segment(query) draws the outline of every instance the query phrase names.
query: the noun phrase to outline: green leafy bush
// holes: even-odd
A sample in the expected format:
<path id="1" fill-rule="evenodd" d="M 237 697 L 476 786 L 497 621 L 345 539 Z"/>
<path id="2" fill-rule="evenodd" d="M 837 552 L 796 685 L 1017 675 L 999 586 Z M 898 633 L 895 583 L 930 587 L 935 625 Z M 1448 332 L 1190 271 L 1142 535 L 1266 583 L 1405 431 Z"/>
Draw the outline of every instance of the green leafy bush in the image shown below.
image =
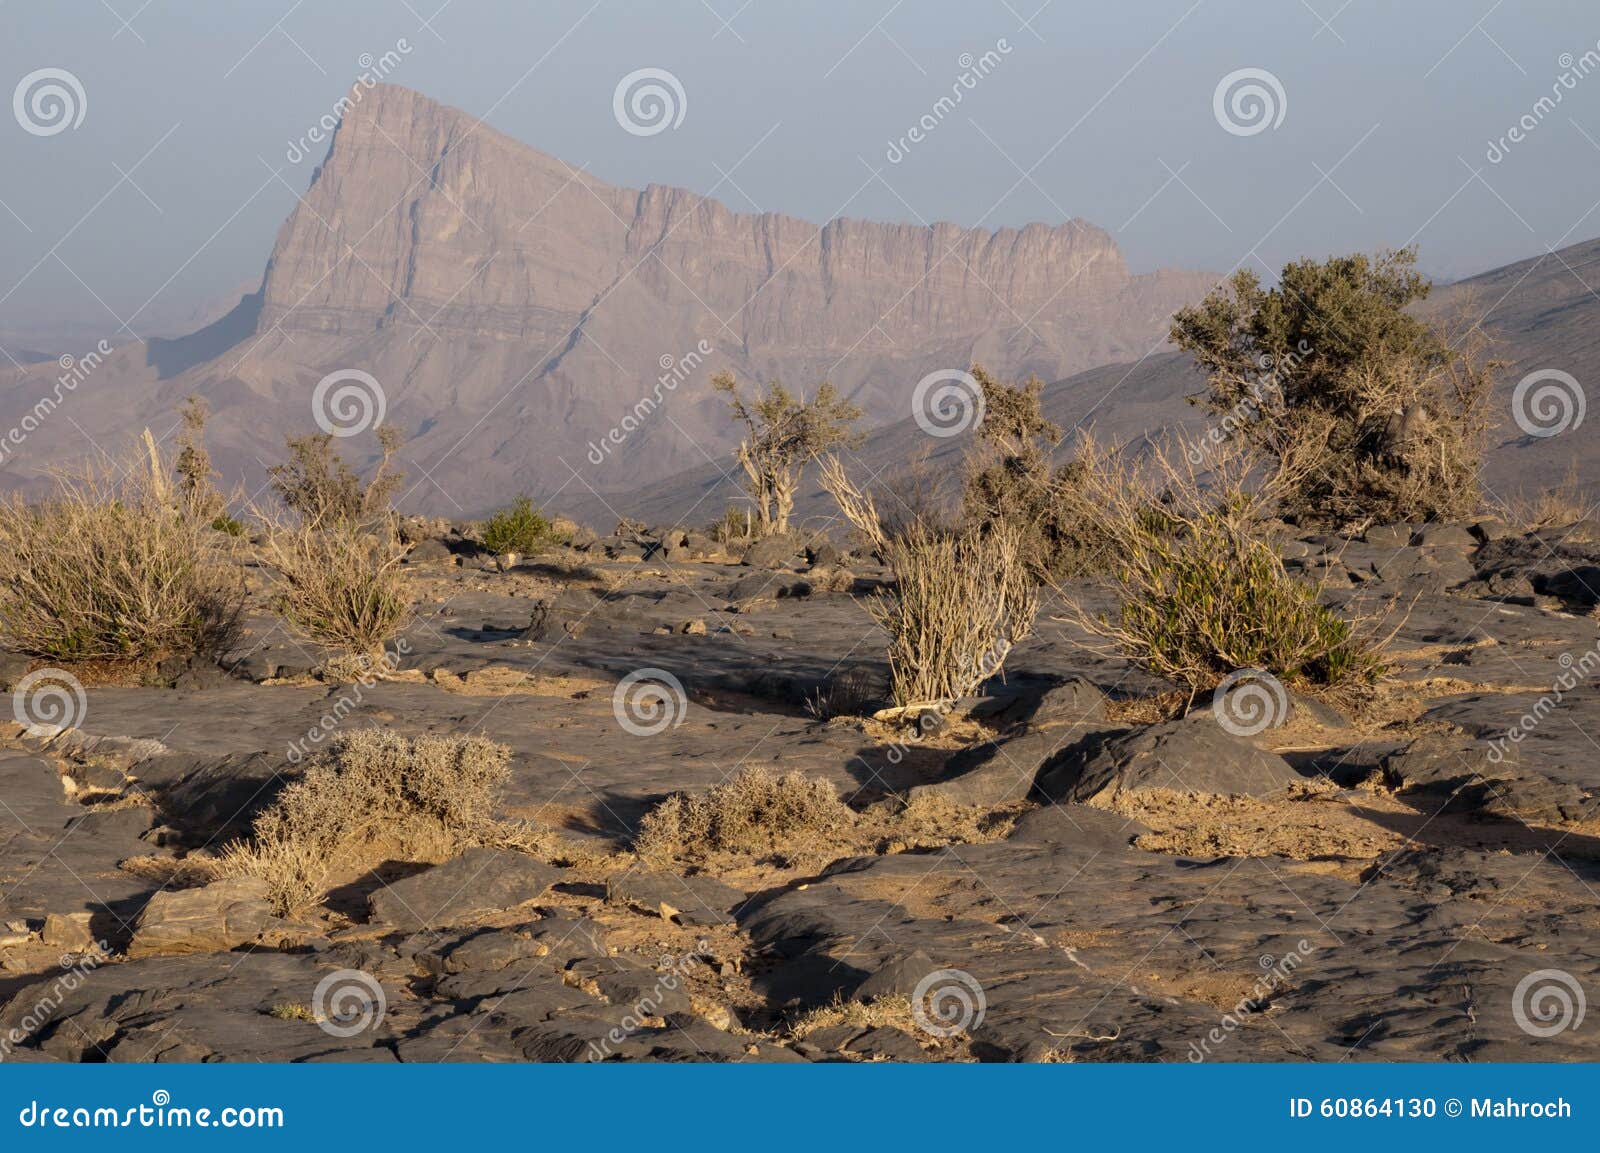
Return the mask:
<path id="1" fill-rule="evenodd" d="M 519 495 L 511 505 L 496 512 L 485 522 L 480 534 L 480 541 L 485 548 L 494 554 L 516 553 L 531 554 L 550 540 L 552 535 L 550 522 L 533 503 L 527 495 Z"/>

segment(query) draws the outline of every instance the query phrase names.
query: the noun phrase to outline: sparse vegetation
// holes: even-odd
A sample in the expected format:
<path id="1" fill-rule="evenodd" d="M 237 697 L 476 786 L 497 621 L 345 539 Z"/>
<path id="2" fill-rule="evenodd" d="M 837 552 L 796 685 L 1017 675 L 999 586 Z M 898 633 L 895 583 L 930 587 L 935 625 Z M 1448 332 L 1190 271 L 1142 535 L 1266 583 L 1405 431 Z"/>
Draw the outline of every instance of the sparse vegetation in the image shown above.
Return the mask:
<path id="1" fill-rule="evenodd" d="M 59 478 L 54 495 L 33 507 L 14 497 L 0 502 L 0 625 L 10 649 L 57 662 L 99 660 L 149 665 L 170 656 L 215 658 L 235 636 L 243 598 L 242 582 L 206 548 L 206 524 L 189 515 L 175 497 L 172 479 L 151 438 L 146 439 L 146 453 L 119 471 L 91 470 L 77 478 Z"/>
<path id="2" fill-rule="evenodd" d="M 250 842 L 227 845 L 217 862 L 222 875 L 261 877 L 270 883 L 272 902 L 283 916 L 304 910 L 320 902 L 330 879 L 344 872 L 365 870 L 388 858 L 438 861 L 480 844 L 527 846 L 531 839 L 525 827 L 494 820 L 491 807 L 508 774 L 509 750 L 482 738 L 427 735 L 410 738 L 386 730 L 360 729 L 337 735 L 328 750 L 256 817 Z"/>
<path id="3" fill-rule="evenodd" d="M 551 523 L 533 503 L 530 497 L 524 494 L 516 497 L 512 504 L 492 514 L 480 530 L 480 544 L 493 554 L 531 554 L 552 540 Z"/>
<path id="4" fill-rule="evenodd" d="M 1011 648 L 1030 633 L 1038 607 L 1037 581 L 1024 556 L 1023 531 L 1007 519 L 951 534 L 913 522 L 891 537 L 873 499 L 859 490 L 835 457 L 823 460 L 822 483 L 847 519 L 895 572 L 895 584 L 868 609 L 888 634 L 892 698 L 898 707 L 929 705 L 966 696 L 1001 669 Z"/>
<path id="5" fill-rule="evenodd" d="M 356 657 L 373 657 L 403 628 L 410 616 L 411 598 L 403 572 L 398 567 L 404 551 L 393 538 L 382 532 L 367 532 L 348 522 L 337 521 L 314 525 L 269 524 L 261 551 L 272 575 L 277 608 L 292 625 L 316 642 Z"/>
<path id="6" fill-rule="evenodd" d="M 390 471 L 392 460 L 400 445 L 399 431 L 386 424 L 377 430 L 380 458 L 371 480 L 364 483 L 356 471 L 334 449 L 332 435 L 327 433 L 287 438 L 288 460 L 269 469 L 272 488 L 283 504 L 310 528 L 343 524 L 369 525 L 388 516 L 390 502 L 404 476 Z"/>
<path id="7" fill-rule="evenodd" d="M 732 373 L 724 372 L 712 377 L 713 390 L 724 395 L 734 418 L 745 426 L 746 434 L 735 454 L 746 474 L 745 486 L 754 504 L 757 534 L 762 536 L 786 533 L 801 473 L 808 463 L 831 449 L 859 439 L 851 427 L 863 416 L 859 407 L 839 396 L 831 383 L 823 382 L 810 400 L 794 394 L 774 380 L 762 394 L 747 400 Z"/>
<path id="8" fill-rule="evenodd" d="M 701 794 L 675 793 L 643 817 L 634 847 L 646 858 L 672 857 L 689 850 L 758 854 L 801 847 L 820 838 L 830 839 L 853 824 L 855 816 L 830 783 L 795 772 L 777 777 L 760 768 L 743 768 L 726 781 Z"/>
<path id="9" fill-rule="evenodd" d="M 177 478 L 177 489 L 187 516 L 200 521 L 229 519 L 223 513 L 224 501 L 215 484 L 216 474 L 212 467 L 209 454 L 204 446 L 204 431 L 208 416 L 208 408 L 203 397 L 191 396 L 180 406 L 180 428 L 177 439 L 179 449 L 174 468 Z"/>
<path id="10" fill-rule="evenodd" d="M 1247 491 L 1248 458 L 1235 453 L 1214 460 L 1211 484 L 1204 483 L 1187 455 L 1158 450 L 1142 465 L 1104 454 L 1086 438 L 1082 515 L 1095 517 L 1117 557 L 1112 583 L 1121 603 L 1115 618 L 1075 609 L 1075 619 L 1141 666 L 1199 692 L 1244 667 L 1265 669 L 1289 686 L 1312 690 L 1352 691 L 1377 681 L 1385 667 L 1372 641 L 1318 599 L 1318 590 L 1289 576 L 1263 527 L 1261 507 L 1270 502 L 1270 492 Z"/>
<path id="11" fill-rule="evenodd" d="M 1208 381 L 1207 403 L 1233 434 L 1278 464 L 1287 480 L 1277 490 L 1284 513 L 1302 524 L 1335 526 L 1458 518 L 1471 513 L 1479 501 L 1479 467 L 1490 416 L 1488 404 L 1499 365 L 1486 356 L 1488 341 L 1475 325 L 1435 328 L 1407 309 L 1428 295 L 1431 284 L 1415 270 L 1414 248 L 1372 257 L 1357 255 L 1287 265 L 1276 288 L 1264 289 L 1254 271 L 1242 270 L 1200 304 L 1177 312 L 1171 330 L 1172 343 L 1193 355 Z"/>
<path id="12" fill-rule="evenodd" d="M 1107 541 L 1095 532 L 1093 522 L 1077 514 L 1080 505 L 1070 497 L 1081 480 L 1081 466 L 1072 463 L 1052 468 L 1051 454 L 1062 438 L 1062 429 L 1044 417 L 1041 405 L 1042 382 L 1034 377 L 1021 386 L 998 382 L 976 364 L 971 370 L 984 395 L 984 418 L 978 429 L 978 443 L 967 459 L 961 509 L 967 523 L 985 532 L 1003 524 L 1015 531 L 1023 561 L 1041 580 L 1079 575 L 1099 562 Z"/>

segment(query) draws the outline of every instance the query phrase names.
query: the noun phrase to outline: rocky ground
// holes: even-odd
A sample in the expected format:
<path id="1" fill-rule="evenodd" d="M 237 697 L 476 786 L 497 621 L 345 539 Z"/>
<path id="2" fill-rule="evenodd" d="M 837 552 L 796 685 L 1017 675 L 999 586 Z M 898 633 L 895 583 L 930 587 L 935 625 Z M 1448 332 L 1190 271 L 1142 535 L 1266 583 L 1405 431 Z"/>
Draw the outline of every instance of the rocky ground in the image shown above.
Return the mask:
<path id="1" fill-rule="evenodd" d="M 1004 676 L 922 735 L 865 717 L 888 683 L 881 636 L 863 606 L 886 574 L 827 545 L 763 544 L 739 561 L 705 539 L 675 533 L 580 540 L 583 550 L 497 563 L 448 535 L 420 543 L 409 558 L 420 609 L 384 679 L 341 685 L 311 675 L 326 659 L 261 608 L 226 670 L 174 669 L 173 688 L 88 684 L 58 729 L 29 696 L 25 660 L 6 661 L 16 707 L 0 752 L 0 1047 L 6 1060 L 1596 1060 L 1600 1048 L 1580 1023 L 1587 990 L 1600 989 L 1600 688 L 1595 687 L 1600 544 L 1580 532 L 1519 534 L 1491 522 L 1288 541 L 1287 560 L 1386 637 L 1395 670 L 1373 699 L 1341 706 L 1286 696 L 1253 736 L 1224 721 L 1238 694 L 1184 712 L 1183 695 L 1091 646 L 1051 599 Z M 390 861 L 339 886 L 315 915 L 276 917 L 259 880 L 217 880 L 204 866 L 336 730 L 369 724 L 415 733 L 482 733 L 514 750 L 502 812 L 549 831 L 547 852 L 475 849 L 447 861 Z M 702 852 L 644 859 L 631 850 L 640 817 L 674 791 L 703 792 L 750 766 L 825 778 L 861 816 L 848 830 L 765 856 Z M 640 712 L 627 688 L 643 669 L 684 696 Z M 357 1020 L 336 1012 L 340 984 L 356 990 Z"/>

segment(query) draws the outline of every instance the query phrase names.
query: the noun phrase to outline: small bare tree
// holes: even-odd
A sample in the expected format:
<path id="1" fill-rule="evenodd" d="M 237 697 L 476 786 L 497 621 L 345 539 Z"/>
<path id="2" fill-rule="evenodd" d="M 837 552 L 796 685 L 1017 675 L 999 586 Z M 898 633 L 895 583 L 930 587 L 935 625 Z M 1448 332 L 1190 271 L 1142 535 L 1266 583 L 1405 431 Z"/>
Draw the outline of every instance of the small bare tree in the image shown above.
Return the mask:
<path id="1" fill-rule="evenodd" d="M 801 473 L 812 460 L 837 445 L 857 443 L 860 437 L 851 426 L 864 415 L 859 407 L 839 396 L 832 383 L 823 382 L 810 400 L 792 393 L 776 380 L 760 395 L 747 400 L 731 371 L 712 377 L 712 388 L 725 396 L 733 417 L 744 424 L 746 433 L 735 454 L 746 474 L 745 486 L 754 503 L 760 536 L 786 533 Z"/>

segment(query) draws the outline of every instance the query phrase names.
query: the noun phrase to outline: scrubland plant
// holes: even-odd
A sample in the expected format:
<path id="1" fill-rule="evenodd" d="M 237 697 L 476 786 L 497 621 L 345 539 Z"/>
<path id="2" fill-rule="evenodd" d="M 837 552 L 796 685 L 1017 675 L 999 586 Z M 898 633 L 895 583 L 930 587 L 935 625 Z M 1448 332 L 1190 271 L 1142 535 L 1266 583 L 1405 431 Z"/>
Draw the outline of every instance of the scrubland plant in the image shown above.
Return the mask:
<path id="1" fill-rule="evenodd" d="M 167 657 L 217 657 L 235 636 L 244 593 L 237 571 L 208 547 L 209 528 L 180 497 L 166 460 L 147 431 L 143 449 L 118 466 L 94 467 L 76 476 L 58 476 L 53 494 L 33 506 L 14 496 L 0 503 L 0 627 L 13 650 L 58 662 L 94 660 L 151 664 Z"/>
<path id="2" fill-rule="evenodd" d="M 1081 504 L 1072 497 L 1082 478 L 1079 464 L 1052 465 L 1052 452 L 1062 439 L 1062 429 L 1044 417 L 1041 405 L 1042 382 L 1034 378 L 1019 386 L 996 381 L 978 364 L 970 372 L 982 389 L 985 415 L 977 430 L 977 442 L 967 458 L 961 510 L 967 523 L 986 531 L 1002 523 L 1016 532 L 1024 563 L 1041 580 L 1081 575 L 1100 561 L 1106 542 L 1094 532 L 1094 523 L 1077 514 Z"/>
<path id="3" fill-rule="evenodd" d="M 288 622 L 313 641 L 351 657 L 371 661 L 410 619 L 412 600 L 406 578 L 399 566 L 405 551 L 396 538 L 383 527 L 368 529 L 352 522 L 335 520 L 319 524 L 297 523 L 285 517 L 258 513 L 267 525 L 260 551 L 271 575 L 276 607 Z"/>
<path id="4" fill-rule="evenodd" d="M 1121 604 L 1114 614 L 1095 614 L 1069 595 L 1070 617 L 1140 666 L 1201 692 L 1241 668 L 1264 669 L 1289 686 L 1312 691 L 1352 692 L 1377 681 L 1385 667 L 1374 639 L 1318 600 L 1319 590 L 1290 576 L 1264 527 L 1264 510 L 1272 507 L 1276 489 L 1250 486 L 1250 456 L 1234 447 L 1210 457 L 1204 474 L 1182 448 L 1157 448 L 1141 461 L 1105 451 L 1086 436 L 1078 457 L 1083 466 L 1080 515 L 1093 518 L 1109 543 L 1112 569 L 1107 580 Z"/>
<path id="5" fill-rule="evenodd" d="M 745 487 L 754 505 L 757 535 L 785 534 L 802 471 L 811 461 L 838 445 L 851 443 L 858 438 L 852 427 L 862 416 L 861 408 L 839 396 L 832 383 L 822 382 L 809 400 L 793 393 L 776 381 L 755 396 L 747 397 L 730 371 L 712 377 L 712 388 L 725 397 L 733 418 L 745 427 L 745 435 L 735 454 L 746 474 Z"/>
<path id="6" fill-rule="evenodd" d="M 515 553 L 531 554 L 552 539 L 552 525 L 527 495 L 518 495 L 512 504 L 492 514 L 480 530 L 480 543 L 490 552 L 497 554 Z"/>
<path id="7" fill-rule="evenodd" d="M 1362 254 L 1287 265 L 1276 287 L 1264 289 L 1254 271 L 1242 270 L 1200 304 L 1177 312 L 1171 330 L 1171 342 L 1192 355 L 1207 378 L 1206 403 L 1229 424 L 1230 433 L 1280 465 L 1293 482 L 1277 486 L 1282 511 L 1300 523 L 1332 526 L 1455 518 L 1471 514 L 1478 504 L 1480 463 L 1491 415 L 1490 399 L 1500 364 L 1487 357 L 1489 342 L 1475 323 L 1448 321 L 1435 325 L 1418 316 L 1415 306 L 1427 297 L 1431 284 L 1415 270 L 1416 251 L 1407 249 L 1370 258 Z"/>
<path id="8" fill-rule="evenodd" d="M 390 516 L 390 502 L 404 476 L 391 471 L 392 460 L 401 445 L 399 431 L 387 424 L 377 429 L 380 457 L 372 478 L 365 482 L 334 448 L 332 435 L 327 433 L 287 438 L 288 460 L 268 469 L 272 488 L 283 504 L 309 528 L 335 524 L 371 525 Z"/>
<path id="9" fill-rule="evenodd" d="M 1005 521 L 948 532 L 914 521 L 892 536 L 885 527 L 872 497 L 859 491 L 835 457 L 822 463 L 822 483 L 846 518 L 894 572 L 895 582 L 868 609 L 888 635 L 892 699 L 902 708 L 940 703 L 969 695 L 985 680 L 1000 671 L 1011 648 L 1030 633 L 1038 607 L 1038 583 L 1026 560 L 1022 529 Z"/>
<path id="10" fill-rule="evenodd" d="M 359 729 L 337 735 L 330 747 L 254 819 L 251 839 L 226 846 L 217 861 L 222 875 L 260 877 L 270 882 L 273 905 L 285 916 L 319 903 L 331 876 L 368 869 L 391 858 L 438 861 L 480 844 L 532 849 L 538 839 L 526 825 L 494 819 L 491 807 L 508 776 L 509 749 L 483 738 L 426 735 L 410 738 L 387 730 Z"/>
<path id="11" fill-rule="evenodd" d="M 722 783 L 701 794 L 674 793 L 643 817 L 634 847 L 646 858 L 672 857 L 687 852 L 721 851 L 755 853 L 792 848 L 819 837 L 828 837 L 852 826 L 856 816 L 840 799 L 831 783 L 796 771 L 778 777 L 760 768 L 744 768 Z"/>

